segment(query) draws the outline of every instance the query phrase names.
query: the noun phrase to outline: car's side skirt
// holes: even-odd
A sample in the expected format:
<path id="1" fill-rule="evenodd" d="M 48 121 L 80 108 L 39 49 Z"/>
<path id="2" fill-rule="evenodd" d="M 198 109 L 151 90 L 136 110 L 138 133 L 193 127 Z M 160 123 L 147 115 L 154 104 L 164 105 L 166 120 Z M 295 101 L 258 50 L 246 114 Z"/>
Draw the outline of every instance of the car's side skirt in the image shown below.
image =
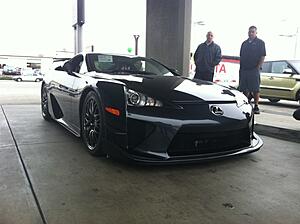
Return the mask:
<path id="1" fill-rule="evenodd" d="M 56 119 L 56 121 L 69 131 L 77 137 L 80 137 L 80 133 L 79 133 L 69 125 L 62 119 Z"/>

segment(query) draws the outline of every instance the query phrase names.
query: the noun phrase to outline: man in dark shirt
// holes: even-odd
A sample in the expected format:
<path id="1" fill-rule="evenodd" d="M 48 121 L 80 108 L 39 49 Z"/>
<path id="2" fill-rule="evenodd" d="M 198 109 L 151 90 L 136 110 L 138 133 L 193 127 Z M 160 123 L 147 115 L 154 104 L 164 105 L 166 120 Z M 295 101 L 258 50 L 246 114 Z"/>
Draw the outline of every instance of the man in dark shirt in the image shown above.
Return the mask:
<path id="1" fill-rule="evenodd" d="M 211 31 L 207 33 L 206 38 L 207 38 L 205 42 L 200 44 L 197 48 L 194 55 L 194 59 L 196 67 L 195 74 L 194 78 L 200 79 L 208 81 L 213 81 L 214 70 L 216 65 L 218 65 L 221 60 L 221 49 L 218 45 L 213 42 L 213 34 Z"/>
<path id="2" fill-rule="evenodd" d="M 255 105 L 253 110 L 256 115 L 260 113 L 258 106 L 259 99 L 260 77 L 260 69 L 264 61 L 266 55 L 265 44 L 261 39 L 257 38 L 257 29 L 254 25 L 249 28 L 248 34 L 249 38 L 242 43 L 240 51 L 240 71 L 239 84 L 239 88 L 250 100 L 253 95 Z"/>

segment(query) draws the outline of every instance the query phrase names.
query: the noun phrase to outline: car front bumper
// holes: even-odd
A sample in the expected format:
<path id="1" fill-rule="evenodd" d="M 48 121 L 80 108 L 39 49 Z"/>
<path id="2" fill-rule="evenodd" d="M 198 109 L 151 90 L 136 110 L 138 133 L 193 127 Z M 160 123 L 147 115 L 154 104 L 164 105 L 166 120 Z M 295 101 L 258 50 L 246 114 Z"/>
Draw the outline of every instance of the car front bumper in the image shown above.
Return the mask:
<path id="1" fill-rule="evenodd" d="M 217 122 L 213 120 L 187 121 L 157 118 L 146 119 L 138 117 L 131 117 L 128 133 L 118 133 L 110 131 L 111 138 L 106 144 L 107 154 L 113 157 L 137 163 L 148 164 L 163 164 L 190 163 L 220 159 L 249 153 L 257 151 L 262 147 L 263 143 L 262 139 L 255 133 L 251 135 L 253 120 L 239 120 L 229 119 L 221 125 Z"/>

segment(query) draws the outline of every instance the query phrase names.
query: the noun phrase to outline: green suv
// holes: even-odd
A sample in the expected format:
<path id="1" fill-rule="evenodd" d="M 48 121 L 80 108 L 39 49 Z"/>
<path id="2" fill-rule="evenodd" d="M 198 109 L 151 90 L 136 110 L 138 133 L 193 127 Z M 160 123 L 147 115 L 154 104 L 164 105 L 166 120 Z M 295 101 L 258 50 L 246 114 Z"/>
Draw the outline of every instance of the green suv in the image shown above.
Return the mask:
<path id="1" fill-rule="evenodd" d="M 278 61 L 265 61 L 262 67 L 261 76 L 260 94 L 261 98 L 266 98 L 273 102 L 277 102 L 282 99 L 289 100 L 300 101 L 300 60 L 280 60 Z"/>

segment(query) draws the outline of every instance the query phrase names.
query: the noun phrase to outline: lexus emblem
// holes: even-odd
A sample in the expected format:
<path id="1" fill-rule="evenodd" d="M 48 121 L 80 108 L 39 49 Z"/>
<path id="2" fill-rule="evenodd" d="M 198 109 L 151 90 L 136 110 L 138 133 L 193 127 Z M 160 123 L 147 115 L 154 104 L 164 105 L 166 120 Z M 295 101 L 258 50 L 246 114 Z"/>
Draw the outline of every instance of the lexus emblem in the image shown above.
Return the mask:
<path id="1" fill-rule="evenodd" d="M 210 111 L 215 115 L 220 116 L 224 114 L 223 110 L 219 107 L 214 105 L 213 104 L 210 108 Z"/>

